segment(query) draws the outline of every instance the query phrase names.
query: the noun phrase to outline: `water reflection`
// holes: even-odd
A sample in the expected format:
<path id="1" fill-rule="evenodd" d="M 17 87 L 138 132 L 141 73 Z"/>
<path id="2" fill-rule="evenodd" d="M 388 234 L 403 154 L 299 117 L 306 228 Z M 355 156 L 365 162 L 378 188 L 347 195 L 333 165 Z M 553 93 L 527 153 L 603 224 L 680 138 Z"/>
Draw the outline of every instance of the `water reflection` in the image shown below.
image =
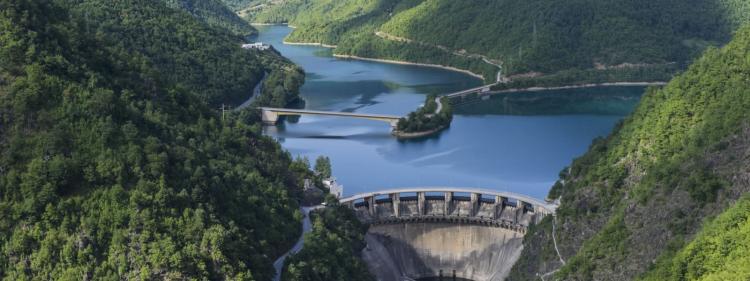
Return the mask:
<path id="1" fill-rule="evenodd" d="M 438 135 L 416 140 L 399 141 L 390 135 L 390 127 L 386 122 L 348 118 L 317 116 L 304 116 L 295 123 L 285 122 L 282 126 L 265 128 L 265 133 L 278 139 L 293 154 L 313 159 L 322 154 L 332 158 L 334 173 L 345 187 L 344 195 L 389 188 L 419 186 L 479 187 L 523 193 L 543 199 L 561 169 L 586 150 L 592 139 L 609 133 L 615 123 L 633 109 L 643 91 L 642 87 L 624 88 L 620 87 L 525 93 L 496 96 L 489 100 L 455 107 L 456 114 L 451 127 Z M 351 60 L 337 60 L 324 54 L 329 51 L 319 47 L 281 45 L 281 40 L 290 30 L 282 26 L 261 26 L 259 40 L 272 43 L 283 54 L 304 68 L 307 74 L 306 82 L 301 90 L 308 109 L 404 115 L 423 103 L 427 93 L 444 93 L 477 86 L 482 82 L 468 75 L 439 69 Z"/>

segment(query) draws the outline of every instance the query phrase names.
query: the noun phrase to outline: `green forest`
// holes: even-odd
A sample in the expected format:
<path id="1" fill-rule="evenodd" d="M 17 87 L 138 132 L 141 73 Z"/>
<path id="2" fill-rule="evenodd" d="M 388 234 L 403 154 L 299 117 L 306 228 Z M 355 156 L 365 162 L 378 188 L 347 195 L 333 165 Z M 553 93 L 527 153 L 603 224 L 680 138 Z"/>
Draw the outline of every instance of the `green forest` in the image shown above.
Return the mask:
<path id="1" fill-rule="evenodd" d="M 189 13 L 201 21 L 211 26 L 216 28 L 228 30 L 234 34 L 240 36 L 247 36 L 258 33 L 249 23 L 242 19 L 225 5 L 221 0 L 163 0 L 169 7 L 183 10 Z"/>
<path id="2" fill-rule="evenodd" d="M 268 1 L 262 7 L 251 12 L 245 17 L 254 22 L 287 22 L 297 27 L 287 40 L 295 42 L 317 42 L 338 46 L 334 53 L 446 65 L 468 70 L 484 76 L 487 83 L 493 83 L 497 68 L 475 57 L 457 55 L 453 52 L 482 55 L 502 65 L 503 74 L 512 79 L 519 78 L 526 81 L 519 86 L 532 85 L 539 79 L 542 85 L 578 84 L 599 81 L 611 82 L 640 80 L 649 81 L 668 81 L 672 75 L 682 70 L 708 46 L 717 46 L 726 43 L 739 24 L 750 22 L 750 2 L 742 0 L 704 0 L 688 2 L 675 0 L 639 1 L 591 0 L 557 1 L 549 0 L 522 1 L 494 0 L 454 1 L 446 0 L 287 0 L 283 1 Z M 387 35 L 377 37 L 376 32 Z M 393 39 L 402 38 L 410 41 Z"/>
<path id="3" fill-rule="evenodd" d="M 295 98 L 302 71 L 273 52 L 258 52 L 238 48 L 243 40 L 225 29 L 218 29 L 161 2 L 88 0 L 78 1 L 0 0 L 0 181 L 0 272 L 4 280 L 147 280 L 158 279 L 271 280 L 273 259 L 290 247 L 300 233 L 301 214 L 298 209 L 304 179 L 314 176 L 305 162 L 295 160 L 273 140 L 261 135 L 258 114 L 249 110 L 232 112 L 222 117 L 217 105 L 245 100 L 266 72 L 271 89 L 283 89 L 291 92 L 267 92 L 284 96 L 268 99 L 279 104 Z M 292 71 L 289 77 L 272 78 L 281 71 Z"/>
<path id="4" fill-rule="evenodd" d="M 524 251 L 511 276 L 511 280 L 524 280 L 553 268 L 559 268 L 554 277 L 565 280 L 627 280 L 641 278 L 649 280 L 728 280 L 748 280 L 750 252 L 742 243 L 747 235 L 747 199 L 740 196 L 750 191 L 741 176 L 750 166 L 746 149 L 750 143 L 750 35 L 750 26 L 737 31 L 733 40 L 721 49 L 711 47 L 685 71 L 662 88 L 650 88 L 643 97 L 637 109 L 619 125 L 610 136 L 595 140 L 587 153 L 561 172 L 561 178 L 550 191 L 549 198 L 560 198 L 562 203 L 557 210 L 557 228 L 555 235 L 566 265 L 561 265 L 552 245 L 551 221 L 527 233 Z"/>
<path id="5" fill-rule="evenodd" d="M 298 253 L 292 256 L 286 261 L 282 277 L 282 281 L 375 281 L 374 277 L 370 274 L 359 253 L 366 247 L 364 236 L 367 230 L 367 226 L 361 223 L 347 206 L 340 205 L 329 197 L 328 207 L 311 213 L 311 217 L 313 228 L 311 232 L 305 235 L 305 247 Z"/>
<path id="6" fill-rule="evenodd" d="M 255 85 L 268 73 L 277 77 L 283 74 L 289 74 L 290 80 L 303 81 L 302 71 L 286 59 L 274 52 L 249 51 L 238 48 L 245 41 L 243 37 L 235 35 L 223 28 L 216 28 L 195 19 L 184 11 L 172 9 L 162 4 L 152 4 L 146 5 L 139 2 L 127 1 L 110 2 L 99 0 L 84 0 L 80 1 L 60 1 L 61 5 L 66 6 L 74 15 L 85 20 L 82 24 L 91 32 L 109 41 L 120 45 L 123 51 L 141 54 L 147 64 L 157 70 L 150 74 L 171 83 L 194 91 L 208 104 L 218 107 L 223 103 L 238 104 L 244 101 L 252 92 Z M 290 91 L 283 93 L 277 92 L 275 98 L 269 98 L 266 102 L 277 101 L 266 105 L 279 106 L 296 103 L 296 90 L 289 87 L 294 85 L 279 78 L 264 82 L 264 90 L 273 91 L 279 86 Z"/>

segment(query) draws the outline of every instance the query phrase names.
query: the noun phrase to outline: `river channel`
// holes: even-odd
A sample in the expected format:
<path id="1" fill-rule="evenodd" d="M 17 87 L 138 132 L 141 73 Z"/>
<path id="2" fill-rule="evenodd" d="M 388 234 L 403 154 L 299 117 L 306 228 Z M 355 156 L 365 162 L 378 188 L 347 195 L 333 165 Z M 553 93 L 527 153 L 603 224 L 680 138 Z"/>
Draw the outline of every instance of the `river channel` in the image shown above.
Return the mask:
<path id="1" fill-rule="evenodd" d="M 391 188 L 433 186 L 473 187 L 522 193 L 543 199 L 558 176 L 559 171 L 585 152 L 594 138 L 607 135 L 618 121 L 632 111 L 644 91 L 644 87 L 601 87 L 594 88 L 499 95 L 478 103 L 457 106 L 451 127 L 435 136 L 421 139 L 402 141 L 391 136 L 389 124 L 383 122 L 336 117 L 304 116 L 294 123 L 286 122 L 275 127 L 265 127 L 265 133 L 279 140 L 283 147 L 296 156 L 309 158 L 312 163 L 318 155 L 330 156 L 337 181 L 344 185 L 344 195 Z M 482 81 L 466 74 L 436 68 L 333 58 L 330 49 L 315 46 L 285 45 L 281 41 L 292 30 L 285 26 L 257 26 L 260 32 L 255 40 L 271 44 L 285 56 L 304 68 L 307 80 L 301 90 L 307 109 L 319 110 L 404 115 L 421 105 L 428 93 L 446 93 L 481 85 Z"/>

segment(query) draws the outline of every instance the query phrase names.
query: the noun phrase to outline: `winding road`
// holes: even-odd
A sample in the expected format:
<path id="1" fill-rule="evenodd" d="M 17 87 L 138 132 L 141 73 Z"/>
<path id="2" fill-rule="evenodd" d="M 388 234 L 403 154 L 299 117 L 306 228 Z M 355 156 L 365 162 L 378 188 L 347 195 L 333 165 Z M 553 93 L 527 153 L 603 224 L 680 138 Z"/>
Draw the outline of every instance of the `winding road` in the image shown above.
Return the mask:
<path id="1" fill-rule="evenodd" d="M 272 281 L 279 281 L 281 276 L 281 272 L 283 268 L 284 262 L 287 257 L 298 252 L 303 249 L 304 243 L 304 235 L 312 230 L 312 225 L 309 216 L 310 212 L 314 210 L 320 209 L 326 207 L 322 205 L 316 205 L 318 206 L 304 207 L 299 208 L 301 209 L 303 215 L 302 228 L 303 231 L 295 244 L 291 249 L 281 256 L 275 261 L 273 265 L 276 273 Z"/>

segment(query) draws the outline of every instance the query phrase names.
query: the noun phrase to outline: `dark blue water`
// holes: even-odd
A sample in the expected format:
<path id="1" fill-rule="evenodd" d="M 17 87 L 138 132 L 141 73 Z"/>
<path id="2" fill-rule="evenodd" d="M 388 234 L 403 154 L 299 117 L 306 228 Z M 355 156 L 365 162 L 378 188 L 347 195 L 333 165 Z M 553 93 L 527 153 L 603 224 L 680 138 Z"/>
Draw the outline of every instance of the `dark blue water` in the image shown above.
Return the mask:
<path id="1" fill-rule="evenodd" d="M 490 100 L 455 108 L 456 115 L 450 128 L 437 136 L 419 140 L 400 141 L 391 136 L 389 124 L 383 122 L 332 117 L 303 116 L 298 123 L 286 123 L 276 127 L 266 127 L 266 133 L 277 138 L 292 154 L 309 158 L 312 163 L 318 155 L 328 155 L 332 160 L 334 174 L 345 187 L 345 195 L 388 188 L 426 186 L 478 187 L 522 193 L 543 199 L 562 168 L 570 164 L 571 160 L 585 152 L 593 138 L 609 134 L 615 123 L 632 110 L 644 89 L 639 87 L 609 87 L 496 96 Z M 321 47 L 282 45 L 281 40 L 291 30 L 284 26 L 259 26 L 260 34 L 256 40 L 270 43 L 285 56 L 303 67 L 307 74 L 306 83 L 301 90 L 307 109 L 404 115 L 422 104 L 426 94 L 448 92 L 480 85 L 481 81 L 465 74 L 434 68 L 389 64 L 332 58 L 330 50 Z"/>

